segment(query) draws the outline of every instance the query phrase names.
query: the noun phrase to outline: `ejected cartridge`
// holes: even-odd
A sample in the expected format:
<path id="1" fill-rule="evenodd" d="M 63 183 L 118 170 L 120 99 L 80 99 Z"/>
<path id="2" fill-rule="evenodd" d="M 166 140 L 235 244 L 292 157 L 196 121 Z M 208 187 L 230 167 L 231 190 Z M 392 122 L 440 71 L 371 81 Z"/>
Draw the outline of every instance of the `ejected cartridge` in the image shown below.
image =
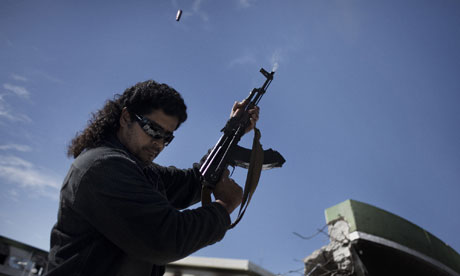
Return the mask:
<path id="1" fill-rule="evenodd" d="M 179 21 L 181 17 L 182 13 L 182 11 L 180 8 L 177 12 L 176 17 L 176 21 Z"/>

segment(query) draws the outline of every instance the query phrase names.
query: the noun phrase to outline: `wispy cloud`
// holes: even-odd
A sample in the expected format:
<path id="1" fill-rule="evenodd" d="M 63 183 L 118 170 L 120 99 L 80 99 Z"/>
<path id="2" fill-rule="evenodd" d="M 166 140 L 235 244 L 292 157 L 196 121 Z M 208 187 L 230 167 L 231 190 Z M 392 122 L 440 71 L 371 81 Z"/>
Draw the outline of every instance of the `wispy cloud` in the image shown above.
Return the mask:
<path id="1" fill-rule="evenodd" d="M 254 1 L 256 0 L 238 0 L 238 7 L 243 8 L 248 8 L 252 6 Z"/>
<path id="2" fill-rule="evenodd" d="M 248 53 L 234 59 L 230 61 L 229 66 L 231 67 L 241 65 L 253 64 L 256 63 L 256 59 L 254 55 L 250 53 Z"/>
<path id="3" fill-rule="evenodd" d="M 176 0 L 172 0 L 171 2 L 174 8 L 181 9 L 183 10 L 182 19 L 182 21 L 188 19 L 186 18 L 198 17 L 203 21 L 205 22 L 209 22 L 209 15 L 203 9 L 203 0 L 194 0 L 191 4 L 191 6 L 189 6 L 191 1 L 185 2 L 189 4 L 187 5 L 179 5 Z M 178 26 L 183 26 L 183 24 L 179 24 Z"/>
<path id="4" fill-rule="evenodd" d="M 4 89 L 11 92 L 20 97 L 27 98 L 29 98 L 30 94 L 28 90 L 25 87 L 21 86 L 14 85 L 7 83 L 3 84 L 3 86 Z"/>
<path id="5" fill-rule="evenodd" d="M 209 17 L 207 13 L 203 11 L 202 6 L 203 0 L 195 0 L 192 5 L 192 9 L 193 13 L 198 15 L 202 20 L 206 22 L 209 21 Z"/>
<path id="6" fill-rule="evenodd" d="M 30 146 L 26 145 L 14 144 L 6 144 L 4 145 L 0 145 L 0 150 L 6 151 L 7 150 L 14 150 L 22 152 L 28 152 L 32 150 Z"/>
<path id="7" fill-rule="evenodd" d="M 266 60 L 268 57 L 268 61 L 272 67 L 273 68 L 266 68 L 267 70 L 269 69 L 276 70 L 278 67 L 280 63 L 284 63 L 287 62 L 287 53 L 286 55 L 287 50 L 279 48 L 278 48 L 267 54 L 265 58 Z M 249 65 L 256 64 L 260 58 L 260 54 L 255 54 L 251 51 L 247 51 L 246 53 L 239 56 L 235 58 L 229 62 L 229 67 Z"/>
<path id="8" fill-rule="evenodd" d="M 4 218 L 3 223 L 10 225 L 15 225 L 17 224 L 13 222 L 13 221 L 9 219 L 5 219 Z"/>
<path id="9" fill-rule="evenodd" d="M 66 83 L 62 80 L 46 72 L 40 70 L 36 70 L 32 73 L 38 77 L 43 78 L 49 81 L 59 84 L 63 84 Z"/>
<path id="10" fill-rule="evenodd" d="M 44 169 L 40 168 L 29 162 L 19 157 L 11 155 L 0 155 L 0 178 L 7 182 L 17 185 L 30 196 L 43 196 L 57 199 L 58 197 L 60 185 L 60 178 Z"/>
<path id="11" fill-rule="evenodd" d="M 19 198 L 20 194 L 14 189 L 12 189 L 8 191 L 6 195 L 7 195 L 8 199 L 13 200 L 11 201 L 19 202 Z"/>
<path id="12" fill-rule="evenodd" d="M 0 95 L 0 118 L 4 118 L 10 121 L 15 122 L 31 122 L 32 120 L 27 115 L 18 113 L 12 111 L 8 104 L 4 99 L 4 95 Z"/>
<path id="13" fill-rule="evenodd" d="M 7 46 L 12 47 L 13 47 L 13 44 L 11 40 L 7 39 L 5 39 L 5 42 Z"/>
<path id="14" fill-rule="evenodd" d="M 13 189 L 11 190 L 9 190 L 8 193 L 10 196 L 17 197 L 19 195 L 17 191 Z"/>
<path id="15" fill-rule="evenodd" d="M 23 86 L 15 85 L 8 83 L 4 83 L 2 86 L 4 92 L 0 94 L 0 119 L 3 118 L 13 122 L 31 122 L 32 120 L 27 115 L 23 114 L 13 111 L 9 104 L 5 99 L 5 97 L 13 95 L 18 97 L 24 99 L 28 100 L 30 97 L 30 93 L 27 88 Z M 15 74 L 11 74 L 11 78 L 20 81 L 28 81 L 25 77 Z"/>
<path id="16" fill-rule="evenodd" d="M 11 78 L 17 81 L 27 82 L 29 80 L 25 77 L 17 74 L 12 73 L 14 74 L 11 74 Z"/>

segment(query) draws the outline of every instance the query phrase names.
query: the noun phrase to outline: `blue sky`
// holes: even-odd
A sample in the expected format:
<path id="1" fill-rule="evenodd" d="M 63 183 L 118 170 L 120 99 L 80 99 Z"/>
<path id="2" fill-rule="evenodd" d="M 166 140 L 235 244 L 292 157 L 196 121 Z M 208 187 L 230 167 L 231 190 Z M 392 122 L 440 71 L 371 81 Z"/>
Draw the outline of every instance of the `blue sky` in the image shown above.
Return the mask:
<path id="1" fill-rule="evenodd" d="M 347 0 L 301 1 L 244 0 L 222 1 L 203 0 L 147 1 L 48 1 L 0 0 L 0 234 L 48 250 L 49 232 L 56 219 L 59 188 L 72 160 L 66 157 L 66 147 L 76 132 L 83 129 L 91 113 L 100 108 L 108 98 L 137 82 L 151 79 L 170 84 L 183 94 L 189 110 L 189 119 L 177 132 L 175 140 L 156 161 L 161 164 L 186 168 L 196 161 L 216 142 L 234 101 L 243 99 L 253 87 L 259 87 L 264 80 L 258 71 L 262 67 L 270 70 L 276 62 L 280 65 L 268 92 L 261 102 L 261 118 L 258 125 L 262 132 L 262 145 L 279 150 L 287 160 L 284 168 L 264 172 L 257 191 L 243 221 L 221 242 L 194 254 L 200 256 L 247 259 L 275 273 L 284 273 L 304 267 L 300 260 L 327 243 L 327 238 L 320 236 L 308 241 L 300 239 L 291 232 L 311 235 L 325 224 L 324 209 L 350 198 L 368 203 L 397 214 L 424 228 L 459 251 L 460 171 L 460 2 L 452 0 L 432 1 L 351 1 Z M 236 181 L 243 184 L 245 170 L 237 169 L 234 175 Z M 176 23 L 175 16 L 179 8 L 183 10 L 182 19 Z M 250 146 L 250 136 L 240 144 Z"/>

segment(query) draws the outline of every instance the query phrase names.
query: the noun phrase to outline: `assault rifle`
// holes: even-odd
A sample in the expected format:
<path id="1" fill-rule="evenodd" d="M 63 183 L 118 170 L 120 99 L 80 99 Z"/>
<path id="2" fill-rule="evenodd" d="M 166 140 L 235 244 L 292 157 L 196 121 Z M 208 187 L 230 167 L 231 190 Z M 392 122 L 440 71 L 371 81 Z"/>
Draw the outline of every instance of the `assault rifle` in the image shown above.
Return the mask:
<path id="1" fill-rule="evenodd" d="M 254 137 L 252 150 L 246 149 L 237 145 L 250 123 L 250 117 L 249 110 L 257 106 L 273 79 L 274 71 L 269 73 L 261 67 L 260 71 L 266 79 L 264 83 L 261 87 L 252 89 L 248 97 L 243 101 L 244 105 L 241 112 L 235 116 L 230 118 L 222 130 L 223 134 L 211 151 L 200 168 L 200 172 L 203 180 L 202 199 L 202 204 L 205 205 L 211 203 L 211 193 L 220 179 L 224 171 L 230 166 L 234 167 L 237 166 L 249 169 L 243 194 L 243 198 L 237 218 L 230 228 L 233 228 L 241 219 L 257 186 L 261 171 L 262 170 L 280 167 L 284 164 L 285 160 L 277 151 L 270 149 L 264 151 L 259 143 L 260 135 L 260 131 L 254 127 Z"/>

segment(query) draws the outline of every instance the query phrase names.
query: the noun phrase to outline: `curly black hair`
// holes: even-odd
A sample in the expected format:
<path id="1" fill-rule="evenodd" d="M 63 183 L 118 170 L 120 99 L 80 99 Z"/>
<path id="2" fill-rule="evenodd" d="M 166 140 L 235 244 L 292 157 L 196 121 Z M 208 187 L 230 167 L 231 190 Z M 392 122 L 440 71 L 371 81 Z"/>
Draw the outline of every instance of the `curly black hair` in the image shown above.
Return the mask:
<path id="1" fill-rule="evenodd" d="M 69 157 L 73 156 L 75 158 L 81 154 L 84 150 L 100 146 L 103 141 L 117 132 L 120 126 L 119 121 L 123 108 L 126 107 L 132 117 L 133 113 L 144 115 L 152 112 L 153 110 L 160 109 L 167 115 L 177 117 L 179 121 L 178 127 L 187 119 L 186 106 L 182 97 L 176 90 L 166 84 L 160 84 L 152 80 L 149 80 L 144 82 L 140 82 L 130 88 L 126 89 L 122 95 L 116 94 L 113 100 L 107 100 L 104 106 L 99 110 L 92 114 L 87 126 L 82 132 L 78 132 L 75 137 L 71 140 L 67 153 Z"/>

